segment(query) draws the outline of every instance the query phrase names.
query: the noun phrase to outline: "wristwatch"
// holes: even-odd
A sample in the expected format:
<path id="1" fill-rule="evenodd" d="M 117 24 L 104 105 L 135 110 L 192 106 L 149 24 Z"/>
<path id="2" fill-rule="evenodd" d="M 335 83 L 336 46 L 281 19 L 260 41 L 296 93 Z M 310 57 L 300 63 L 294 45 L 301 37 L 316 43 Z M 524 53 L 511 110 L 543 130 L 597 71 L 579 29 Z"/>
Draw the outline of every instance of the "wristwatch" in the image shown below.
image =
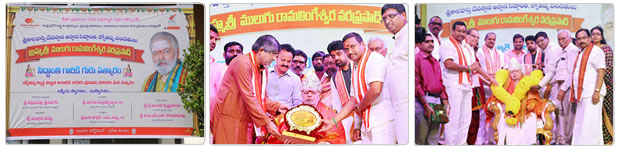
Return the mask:
<path id="1" fill-rule="evenodd" d="M 600 87 L 599 89 L 595 89 L 594 91 L 596 92 L 600 92 Z"/>

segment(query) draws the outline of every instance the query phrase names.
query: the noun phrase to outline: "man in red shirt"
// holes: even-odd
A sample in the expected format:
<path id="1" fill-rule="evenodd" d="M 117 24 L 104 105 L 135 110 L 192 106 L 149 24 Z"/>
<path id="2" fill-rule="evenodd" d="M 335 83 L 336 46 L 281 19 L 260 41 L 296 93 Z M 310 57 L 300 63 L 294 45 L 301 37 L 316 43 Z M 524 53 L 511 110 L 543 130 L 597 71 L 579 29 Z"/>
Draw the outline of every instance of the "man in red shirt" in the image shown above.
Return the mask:
<path id="1" fill-rule="evenodd" d="M 429 34 L 425 32 L 424 28 L 417 27 L 416 34 L 415 46 L 421 50 L 415 55 L 415 113 L 415 141 L 417 145 L 437 145 L 439 140 L 439 123 L 432 123 L 430 117 L 434 112 L 428 103 L 437 104 L 443 104 L 447 107 L 449 105 L 445 88 L 442 82 L 440 64 L 431 54 L 433 50 L 433 37 Z M 422 67 L 424 71 L 420 71 Z"/>

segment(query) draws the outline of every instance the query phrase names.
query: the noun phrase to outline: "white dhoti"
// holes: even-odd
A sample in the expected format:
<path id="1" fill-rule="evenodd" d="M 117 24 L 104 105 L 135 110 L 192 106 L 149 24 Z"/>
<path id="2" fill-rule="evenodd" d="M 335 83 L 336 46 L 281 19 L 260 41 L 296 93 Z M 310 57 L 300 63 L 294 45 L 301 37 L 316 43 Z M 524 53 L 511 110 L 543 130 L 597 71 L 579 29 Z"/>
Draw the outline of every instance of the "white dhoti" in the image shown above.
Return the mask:
<path id="1" fill-rule="evenodd" d="M 497 145 L 530 145 L 535 144 L 536 140 L 537 120 L 536 115 L 531 112 L 524 122 L 525 123 L 520 123 L 513 126 L 509 126 L 506 122 L 504 116 L 500 116 L 500 121 L 498 125 L 498 140 Z"/>
<path id="2" fill-rule="evenodd" d="M 486 124 L 486 111 L 482 108 L 480 109 L 479 110 L 479 127 L 475 143 L 477 145 L 482 145 L 488 138 L 487 134 L 488 130 L 486 130 L 492 128 Z"/>
<path id="3" fill-rule="evenodd" d="M 399 96 L 397 97 L 391 93 L 393 92 L 387 88 L 382 90 L 382 97 L 386 99 L 390 99 L 392 103 L 393 112 L 394 120 L 394 126 L 395 130 L 396 142 L 398 144 L 408 144 L 409 126 L 408 119 L 409 121 L 409 107 L 408 98 Z M 389 86 L 392 87 L 397 87 L 395 86 Z M 438 105 L 439 103 L 439 98 L 438 100 Z"/>
<path id="4" fill-rule="evenodd" d="M 572 145 L 603 145 L 602 126 L 602 110 L 603 96 L 601 96 L 597 104 L 592 104 L 592 97 L 583 98 L 577 105 L 577 112 L 575 118 L 575 122 L 573 130 L 573 134 Z"/>
<path id="5" fill-rule="evenodd" d="M 447 87 L 446 91 L 449 97 L 450 110 L 449 117 L 449 122 L 444 125 L 445 129 L 445 137 L 447 145 L 465 145 L 466 143 L 469 128 L 471 121 L 471 115 L 472 111 L 471 106 L 471 102 L 473 94 L 471 89 L 462 89 L 458 87 Z"/>
<path id="6" fill-rule="evenodd" d="M 396 139 L 395 137 L 395 133 L 394 120 L 391 120 L 383 124 L 369 129 L 369 130 L 365 129 L 364 124 L 361 128 L 361 135 L 362 143 L 365 144 L 395 144 Z"/>

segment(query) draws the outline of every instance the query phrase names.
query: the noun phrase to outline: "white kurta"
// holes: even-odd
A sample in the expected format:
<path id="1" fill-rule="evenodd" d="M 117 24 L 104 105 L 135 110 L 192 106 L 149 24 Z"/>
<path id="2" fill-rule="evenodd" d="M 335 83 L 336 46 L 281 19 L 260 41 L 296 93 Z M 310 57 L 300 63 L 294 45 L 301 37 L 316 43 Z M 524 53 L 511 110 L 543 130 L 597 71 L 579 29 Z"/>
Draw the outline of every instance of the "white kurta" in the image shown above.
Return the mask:
<path id="1" fill-rule="evenodd" d="M 582 100 L 578 102 L 577 106 L 572 143 L 574 145 L 603 145 L 602 126 L 602 109 L 603 97 L 606 93 L 605 84 L 602 85 L 600 93 L 600 101 L 594 105 L 592 102 L 592 96 L 596 87 L 597 75 L 597 69 L 605 69 L 605 54 L 598 46 L 594 46 L 590 54 L 584 75 L 582 95 L 581 96 Z M 579 56 L 576 62 L 576 66 L 574 70 L 573 85 L 575 95 L 577 99 L 579 73 L 581 60 L 583 56 L 583 52 L 580 52 Z"/>
<path id="2" fill-rule="evenodd" d="M 394 50 L 391 50 L 391 54 L 388 60 L 387 70 L 383 92 L 382 93 L 384 98 L 390 98 L 394 111 L 396 135 L 398 144 L 408 144 L 409 126 L 408 122 L 409 118 L 409 92 L 408 88 L 409 74 L 409 62 L 408 25 L 406 24 L 399 32 L 395 34 L 395 46 Z"/>
<path id="3" fill-rule="evenodd" d="M 433 40 L 434 48 L 431 54 L 436 60 L 440 61 L 440 52 L 441 43 L 443 42 L 441 38 L 433 35 L 432 33 L 428 33 L 432 36 Z M 405 31 L 406 36 L 405 38 L 407 42 L 407 29 L 406 29 L 406 33 Z M 409 43 L 405 42 L 406 45 L 409 45 L 407 44 Z M 407 28 L 407 24 L 406 25 L 405 29 L 406 27 Z M 440 35 L 440 33 L 437 34 Z"/>
<path id="4" fill-rule="evenodd" d="M 544 54 L 545 52 L 544 63 L 542 63 L 546 66 L 547 66 L 549 61 L 547 60 L 551 59 L 551 56 L 555 55 L 552 53 L 557 52 L 558 52 L 563 49 L 557 44 L 552 42 L 549 42 L 548 47 L 547 45 L 546 49 L 543 49 Z"/>
<path id="5" fill-rule="evenodd" d="M 462 80 L 462 84 L 459 84 L 459 71 L 450 70 L 444 67 L 444 60 L 452 59 L 454 63 L 459 64 L 460 59 L 454 44 L 449 40 L 445 40 L 440 50 L 441 63 L 443 83 L 446 87 L 447 95 L 449 96 L 450 112 L 448 116 L 450 121 L 444 125 L 445 129 L 445 137 L 447 145 L 461 145 L 466 144 L 467 135 L 471 120 L 471 99 L 473 95 L 471 83 L 466 77 L 466 72 Z M 468 65 L 471 65 L 475 60 L 474 51 L 465 47 L 463 43 L 461 45 L 462 52 L 465 56 Z"/>
<path id="6" fill-rule="evenodd" d="M 361 131 L 362 134 L 368 138 L 363 138 L 363 143 L 374 144 L 395 144 L 394 115 L 393 117 L 394 112 L 391 101 L 387 98 L 383 98 L 383 93 L 376 98 L 376 100 L 371 104 L 371 108 L 369 114 L 369 125 L 365 127 L 365 123 L 362 124 Z M 387 61 L 383 56 L 376 52 L 373 52 L 368 59 L 365 67 L 365 82 L 368 90 L 370 90 L 370 83 L 378 81 L 379 82 L 383 82 L 386 75 Z M 355 95 L 359 92 L 359 88 L 355 85 L 360 81 L 356 79 L 357 77 L 358 67 L 354 67 L 354 71 L 352 73 L 352 94 Z M 356 95 L 354 98 L 358 98 Z M 366 52 L 371 52 L 367 50 Z"/>

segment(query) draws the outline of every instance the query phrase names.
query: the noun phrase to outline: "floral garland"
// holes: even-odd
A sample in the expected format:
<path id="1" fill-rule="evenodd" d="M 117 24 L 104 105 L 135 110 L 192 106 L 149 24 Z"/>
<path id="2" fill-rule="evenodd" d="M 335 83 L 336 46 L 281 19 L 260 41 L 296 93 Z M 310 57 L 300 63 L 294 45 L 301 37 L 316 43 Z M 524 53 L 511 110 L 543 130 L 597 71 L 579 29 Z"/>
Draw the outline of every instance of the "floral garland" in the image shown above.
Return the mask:
<path id="1" fill-rule="evenodd" d="M 504 87 L 503 87 L 506 82 L 509 78 L 509 72 L 504 69 L 498 71 L 495 75 L 498 85 L 493 85 L 490 87 L 493 94 L 498 100 L 505 104 L 505 113 L 511 113 L 516 116 L 520 111 L 521 101 L 525 99 L 527 93 L 532 86 L 538 85 L 540 81 L 543 77 L 542 71 L 538 70 L 533 71 L 530 75 L 522 78 L 517 84 L 513 94 L 508 93 Z M 509 125 L 513 125 L 517 124 L 518 120 L 515 116 L 511 116 L 506 119 L 506 123 Z"/>

